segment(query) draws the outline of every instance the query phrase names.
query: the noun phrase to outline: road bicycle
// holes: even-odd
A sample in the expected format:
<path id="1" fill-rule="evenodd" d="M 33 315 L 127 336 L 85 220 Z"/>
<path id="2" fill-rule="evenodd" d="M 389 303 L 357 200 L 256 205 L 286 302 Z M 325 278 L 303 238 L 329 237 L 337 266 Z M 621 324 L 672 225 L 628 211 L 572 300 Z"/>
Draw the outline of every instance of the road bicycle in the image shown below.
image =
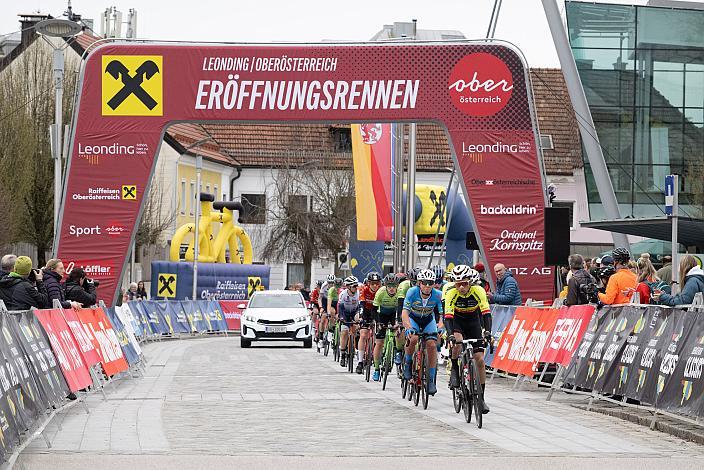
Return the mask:
<path id="1" fill-rule="evenodd" d="M 402 395 L 417 406 L 422 402 L 424 409 L 427 409 L 429 400 L 428 387 L 428 359 L 426 341 L 435 335 L 433 335 L 424 332 L 418 333 L 419 339 L 412 357 L 412 366 L 411 368 L 412 376 L 410 380 L 406 381 Z"/>
<path id="2" fill-rule="evenodd" d="M 367 343 L 366 351 L 364 352 L 362 360 L 363 360 L 365 377 L 366 382 L 370 381 L 374 355 L 373 354 L 375 342 L 376 322 L 372 321 L 369 325 L 368 334 L 369 337 Z"/>
<path id="3" fill-rule="evenodd" d="M 398 325 L 387 325 L 382 351 L 381 366 L 381 374 L 382 390 L 385 390 L 388 377 L 389 374 L 393 368 L 394 364 L 394 360 L 396 343 L 396 332 L 398 329 Z"/>
<path id="4" fill-rule="evenodd" d="M 198 261 L 209 263 L 225 263 L 228 247 L 230 257 L 229 262 L 235 264 L 251 264 L 253 255 L 251 240 L 243 228 L 234 224 L 235 218 L 233 211 L 242 212 L 244 208 L 240 202 L 234 201 L 215 201 L 213 194 L 200 193 L 199 197 L 201 213 L 197 236 L 199 247 Z M 194 261 L 195 255 L 195 223 L 187 223 L 177 229 L 172 238 L 170 250 L 170 261 L 181 261 L 180 248 L 187 238 L 191 238 L 184 256 L 184 261 Z M 213 235 L 213 228 L 214 224 L 221 224 L 217 236 Z"/>
<path id="5" fill-rule="evenodd" d="M 354 373 L 355 371 L 354 367 L 355 351 L 355 345 L 359 338 L 359 334 L 358 330 L 353 336 L 352 331 L 353 325 L 359 325 L 359 322 L 354 321 L 350 322 L 344 322 L 344 324 L 348 326 L 349 330 L 348 330 L 347 353 L 347 368 L 349 373 Z M 338 324 L 342 322 L 338 322 Z"/>
<path id="6" fill-rule="evenodd" d="M 332 344 L 331 346 L 333 350 L 333 358 L 335 362 L 339 362 L 341 354 L 340 347 L 340 321 L 335 321 L 333 332 Z"/>
<path id="7" fill-rule="evenodd" d="M 483 417 L 481 405 L 483 398 L 483 393 L 479 378 L 479 371 L 473 350 L 472 343 L 482 342 L 482 339 L 462 339 L 462 349 L 460 357 L 460 386 L 457 388 L 452 388 L 454 410 L 458 413 L 463 409 L 466 422 L 471 423 L 473 410 L 475 419 L 478 428 L 482 428 L 483 422 Z M 456 343 L 454 336 L 449 336 L 449 343 Z"/>

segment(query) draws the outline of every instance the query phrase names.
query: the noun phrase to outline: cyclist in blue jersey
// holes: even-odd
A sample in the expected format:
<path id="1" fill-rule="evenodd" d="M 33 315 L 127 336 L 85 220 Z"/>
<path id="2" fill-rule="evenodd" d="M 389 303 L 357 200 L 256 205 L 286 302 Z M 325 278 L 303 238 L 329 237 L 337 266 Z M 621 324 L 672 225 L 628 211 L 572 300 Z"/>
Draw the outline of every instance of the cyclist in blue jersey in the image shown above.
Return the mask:
<path id="1" fill-rule="evenodd" d="M 428 369 L 428 393 L 433 396 L 437 391 L 435 379 L 437 362 L 437 352 L 436 347 L 437 343 L 438 325 L 442 328 L 442 313 L 441 294 L 439 290 L 433 288 L 435 281 L 435 275 L 430 269 L 423 269 L 417 275 L 417 286 L 411 287 L 407 292 L 404 299 L 402 314 L 403 325 L 406 329 L 406 335 L 408 339 L 405 350 L 405 356 L 403 372 L 405 380 L 410 380 L 412 376 L 411 371 L 412 356 L 418 340 L 418 333 L 425 333 L 431 336 L 427 339 Z"/>

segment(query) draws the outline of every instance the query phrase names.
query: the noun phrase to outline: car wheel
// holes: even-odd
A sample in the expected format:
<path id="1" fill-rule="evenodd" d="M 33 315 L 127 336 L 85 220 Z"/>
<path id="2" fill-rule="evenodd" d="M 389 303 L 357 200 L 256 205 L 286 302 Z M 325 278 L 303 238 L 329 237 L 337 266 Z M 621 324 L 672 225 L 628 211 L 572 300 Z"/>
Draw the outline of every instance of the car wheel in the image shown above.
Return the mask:
<path id="1" fill-rule="evenodd" d="M 308 338 L 303 340 L 303 347 L 306 348 L 311 348 L 312 346 L 312 337 L 310 337 Z"/>
<path id="2" fill-rule="evenodd" d="M 251 347 L 252 342 L 250 339 L 242 338 L 241 339 L 241 348 L 247 348 Z"/>

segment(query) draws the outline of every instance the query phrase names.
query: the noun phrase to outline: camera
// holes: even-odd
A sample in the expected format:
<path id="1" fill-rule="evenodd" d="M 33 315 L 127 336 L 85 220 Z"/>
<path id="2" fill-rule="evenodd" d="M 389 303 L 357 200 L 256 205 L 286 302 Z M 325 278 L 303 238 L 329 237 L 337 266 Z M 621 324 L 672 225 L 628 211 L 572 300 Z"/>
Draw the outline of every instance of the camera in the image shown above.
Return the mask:
<path id="1" fill-rule="evenodd" d="M 579 288 L 580 292 L 585 295 L 589 303 L 598 303 L 598 286 L 594 283 L 586 283 L 580 285 Z"/>
<path id="2" fill-rule="evenodd" d="M 94 279 L 86 278 L 85 281 L 86 282 L 90 284 L 93 284 L 96 288 L 98 287 L 100 283 L 99 281 Z"/>

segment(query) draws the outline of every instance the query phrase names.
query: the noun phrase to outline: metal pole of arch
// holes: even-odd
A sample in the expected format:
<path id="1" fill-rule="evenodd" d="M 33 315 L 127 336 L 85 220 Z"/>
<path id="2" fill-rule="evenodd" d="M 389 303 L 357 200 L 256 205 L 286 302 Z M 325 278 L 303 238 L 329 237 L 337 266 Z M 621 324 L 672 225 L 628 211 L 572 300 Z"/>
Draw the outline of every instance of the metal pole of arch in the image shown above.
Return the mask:
<path id="1" fill-rule="evenodd" d="M 410 123 L 409 141 L 408 172 L 407 201 L 406 236 L 406 269 L 414 268 L 416 261 L 416 249 L 414 225 L 415 221 L 415 194 L 416 160 L 416 123 Z"/>
<path id="2" fill-rule="evenodd" d="M 192 299 L 196 300 L 198 276 L 199 239 L 199 229 L 200 207 L 200 193 L 201 181 L 202 159 L 202 155 L 196 155 L 196 171 L 195 220 L 194 247 L 193 277 L 192 294 Z"/>
<path id="3" fill-rule="evenodd" d="M 447 203 L 452 186 L 456 171 L 457 170 L 453 167 L 445 194 L 446 196 L 445 205 L 444 209 L 445 213 L 444 219 L 446 228 L 445 233 L 444 239 L 445 239 L 447 235 L 447 226 L 450 215 L 450 213 L 447 207 Z M 432 265 L 441 227 L 440 218 L 439 220 L 434 239 L 427 267 L 430 268 Z M 439 257 L 442 259 L 443 252 L 441 247 Z M 443 239 L 443 248 L 444 246 L 444 241 Z"/>
<path id="4" fill-rule="evenodd" d="M 402 124 L 392 124 L 393 146 L 393 157 L 394 199 L 393 210 L 394 221 L 393 244 L 393 266 L 394 272 L 400 272 L 403 268 L 403 257 L 402 253 L 403 237 L 403 139 Z"/>

